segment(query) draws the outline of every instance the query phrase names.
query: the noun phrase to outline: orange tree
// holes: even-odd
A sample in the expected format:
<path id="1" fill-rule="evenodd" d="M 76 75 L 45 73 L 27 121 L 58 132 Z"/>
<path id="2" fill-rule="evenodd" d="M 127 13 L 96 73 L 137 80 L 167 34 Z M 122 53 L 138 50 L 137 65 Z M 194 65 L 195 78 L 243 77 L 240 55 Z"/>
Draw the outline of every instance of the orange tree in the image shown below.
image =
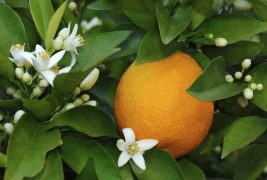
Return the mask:
<path id="1" fill-rule="evenodd" d="M 244 180 L 265 179 L 267 171 L 267 140 L 266 136 L 267 122 L 267 66 L 266 61 L 267 45 L 267 0 L 89 0 L 66 1 L 62 0 L 0 0 L 0 152 L 1 179 L 11 180 L 32 179 L 56 180 L 69 179 L 108 179 L 178 180 L 199 179 L 231 179 Z"/>

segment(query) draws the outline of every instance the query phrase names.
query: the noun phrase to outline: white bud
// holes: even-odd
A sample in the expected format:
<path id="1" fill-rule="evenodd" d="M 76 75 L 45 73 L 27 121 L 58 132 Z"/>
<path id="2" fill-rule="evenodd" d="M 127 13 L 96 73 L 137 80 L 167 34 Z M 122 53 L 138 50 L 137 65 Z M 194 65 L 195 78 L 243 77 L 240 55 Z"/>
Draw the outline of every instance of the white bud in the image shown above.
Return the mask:
<path id="1" fill-rule="evenodd" d="M 243 92 L 244 97 L 249 100 L 253 98 L 253 90 L 249 88 L 245 88 Z"/>
<path id="2" fill-rule="evenodd" d="M 74 2 L 70 2 L 68 5 L 69 9 L 72 11 L 76 10 L 77 8 L 77 4 Z"/>
<path id="3" fill-rule="evenodd" d="M 2 121 L 4 119 L 2 114 L 0 112 L 0 121 Z"/>
<path id="4" fill-rule="evenodd" d="M 256 90 L 257 88 L 257 84 L 255 83 L 251 83 L 249 87 L 251 88 L 249 89 Z"/>
<path id="5" fill-rule="evenodd" d="M 56 50 L 60 50 L 62 48 L 63 42 L 63 37 L 62 36 L 58 36 L 54 41 L 53 39 L 53 45 Z"/>
<path id="6" fill-rule="evenodd" d="M 231 83 L 235 80 L 234 79 L 232 75 L 229 74 L 225 76 L 225 81 Z"/>
<path id="7" fill-rule="evenodd" d="M 215 45 L 219 47 L 223 47 L 227 45 L 228 42 L 227 41 L 225 38 L 216 38 L 215 41 Z"/>
<path id="8" fill-rule="evenodd" d="M 88 76 L 81 82 L 80 87 L 80 89 L 84 91 L 87 90 L 89 90 L 96 82 L 99 76 L 99 69 L 95 68 L 88 74 Z"/>
<path id="9" fill-rule="evenodd" d="M 85 102 L 89 101 L 90 97 L 88 94 L 84 94 L 81 96 L 81 100 L 84 102 Z"/>
<path id="10" fill-rule="evenodd" d="M 97 102 L 93 100 L 91 100 L 85 103 L 84 104 L 84 105 L 97 106 Z"/>
<path id="11" fill-rule="evenodd" d="M 13 133 L 14 129 L 14 125 L 10 123 L 5 123 L 4 126 L 4 128 L 7 134 L 11 135 Z"/>
<path id="12" fill-rule="evenodd" d="M 75 104 L 71 103 L 69 103 L 65 105 L 64 108 L 65 110 L 69 110 L 75 107 Z"/>
<path id="13" fill-rule="evenodd" d="M 237 79 L 241 79 L 243 75 L 242 72 L 237 71 L 235 74 L 235 78 Z"/>
<path id="14" fill-rule="evenodd" d="M 252 8 L 252 4 L 247 0 L 234 0 L 233 3 L 233 4 L 235 8 L 235 9 L 240 10 L 248 10 Z"/>
<path id="15" fill-rule="evenodd" d="M 81 106 L 83 103 L 84 102 L 80 99 L 77 99 L 72 103 L 76 106 Z"/>
<path id="16" fill-rule="evenodd" d="M 11 96 L 15 94 L 16 93 L 16 89 L 13 87 L 9 87 L 6 89 L 6 93 Z"/>
<path id="17" fill-rule="evenodd" d="M 68 37 L 70 33 L 70 29 L 68 28 L 64 28 L 59 32 L 58 36 L 60 36 L 64 39 Z"/>
<path id="18" fill-rule="evenodd" d="M 250 75 L 246 75 L 244 79 L 246 82 L 250 82 L 252 80 L 252 76 Z"/>
<path id="19" fill-rule="evenodd" d="M 16 68 L 15 70 L 15 74 L 18 79 L 22 79 L 24 72 L 25 71 L 21 68 Z"/>
<path id="20" fill-rule="evenodd" d="M 43 79 L 39 82 L 39 86 L 43 88 L 45 88 L 49 86 L 49 85 L 48 81 L 47 81 Z"/>
<path id="21" fill-rule="evenodd" d="M 81 90 L 79 87 L 78 88 L 77 86 L 73 92 L 74 95 L 76 96 L 80 94 Z"/>
<path id="22" fill-rule="evenodd" d="M 263 90 L 263 85 L 261 84 L 257 84 L 257 88 L 256 89 L 260 91 Z"/>
<path id="23" fill-rule="evenodd" d="M 242 68 L 244 69 L 248 69 L 251 65 L 251 59 L 244 59 L 242 63 Z"/>
<path id="24" fill-rule="evenodd" d="M 237 98 L 237 103 L 241 106 L 239 107 L 245 108 L 248 104 L 248 100 L 241 96 Z"/>
<path id="25" fill-rule="evenodd" d="M 32 96 L 35 97 L 40 97 L 44 91 L 44 88 L 40 87 L 41 86 L 37 86 L 33 89 Z"/>
<path id="26" fill-rule="evenodd" d="M 22 81 L 26 83 L 28 83 L 32 80 L 32 76 L 27 72 L 25 72 L 22 77 Z"/>
<path id="27" fill-rule="evenodd" d="M 15 113 L 13 122 L 16 124 L 17 124 L 20 119 L 25 113 L 25 111 L 21 110 L 19 110 Z"/>
<path id="28" fill-rule="evenodd" d="M 216 146 L 214 149 L 215 152 L 217 153 L 221 153 L 222 149 L 220 146 Z"/>
<path id="29" fill-rule="evenodd" d="M 208 35 L 207 33 L 207 37 L 210 39 L 213 39 L 214 37 L 214 35 L 210 33 Z"/>

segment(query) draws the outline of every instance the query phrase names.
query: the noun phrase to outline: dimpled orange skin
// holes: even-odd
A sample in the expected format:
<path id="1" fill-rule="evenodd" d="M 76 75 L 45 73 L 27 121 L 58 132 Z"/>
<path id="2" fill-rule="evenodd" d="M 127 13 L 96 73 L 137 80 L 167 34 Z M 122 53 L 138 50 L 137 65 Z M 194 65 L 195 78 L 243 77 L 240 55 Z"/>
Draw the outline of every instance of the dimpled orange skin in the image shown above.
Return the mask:
<path id="1" fill-rule="evenodd" d="M 156 146 L 165 150 L 175 157 L 180 157 L 190 152 L 200 144 L 206 136 L 212 123 L 213 113 L 213 102 L 203 102 L 191 96 L 186 90 L 202 72 L 201 68 L 193 58 L 182 52 L 176 52 L 175 54 L 161 61 L 145 63 L 137 66 L 133 63 L 125 72 L 120 81 L 116 92 L 115 103 L 115 114 L 117 125 L 120 130 L 127 127 L 132 128 L 136 134 L 136 139 L 157 139 L 160 143 Z"/>

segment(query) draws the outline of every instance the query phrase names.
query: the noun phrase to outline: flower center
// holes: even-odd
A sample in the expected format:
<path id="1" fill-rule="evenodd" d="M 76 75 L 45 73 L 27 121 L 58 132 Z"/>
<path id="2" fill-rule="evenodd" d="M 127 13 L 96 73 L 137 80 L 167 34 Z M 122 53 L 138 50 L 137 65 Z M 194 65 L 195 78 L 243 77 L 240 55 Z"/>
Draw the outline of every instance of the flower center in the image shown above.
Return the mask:
<path id="1" fill-rule="evenodd" d="M 79 39 L 80 44 L 84 44 L 85 41 L 84 41 L 83 37 L 79 34 L 78 36 L 77 34 L 78 41 Z"/>
<path id="2" fill-rule="evenodd" d="M 50 58 L 50 54 L 48 52 L 44 51 L 40 53 L 41 58 L 44 60 L 49 60 Z"/>
<path id="3" fill-rule="evenodd" d="M 12 49 L 16 48 L 14 49 L 19 49 L 24 50 L 24 45 L 18 44 L 16 44 L 12 46 Z"/>
<path id="4" fill-rule="evenodd" d="M 136 153 L 138 150 L 139 149 L 137 143 L 133 143 L 129 145 L 128 144 L 127 149 L 128 153 L 132 155 Z"/>
<path id="5" fill-rule="evenodd" d="M 57 74 L 59 71 L 59 67 L 58 66 L 54 66 L 51 68 L 53 72 Z"/>

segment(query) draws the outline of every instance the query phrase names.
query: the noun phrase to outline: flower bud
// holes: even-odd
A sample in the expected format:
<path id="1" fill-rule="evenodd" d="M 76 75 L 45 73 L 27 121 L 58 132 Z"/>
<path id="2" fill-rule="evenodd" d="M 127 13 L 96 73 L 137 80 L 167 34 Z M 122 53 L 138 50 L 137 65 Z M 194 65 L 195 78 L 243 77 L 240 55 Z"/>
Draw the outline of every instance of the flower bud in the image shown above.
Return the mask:
<path id="1" fill-rule="evenodd" d="M 219 47 L 223 47 L 227 45 L 228 42 L 227 41 L 225 38 L 216 38 L 215 41 L 215 45 Z"/>
<path id="2" fill-rule="evenodd" d="M 214 35 L 210 33 L 208 35 L 207 33 L 207 37 L 210 39 L 213 39 L 214 37 Z"/>
<path id="3" fill-rule="evenodd" d="M 250 82 L 252 80 L 252 76 L 250 75 L 246 75 L 244 79 L 246 82 Z"/>
<path id="4" fill-rule="evenodd" d="M 19 110 L 15 113 L 13 122 L 16 124 L 17 124 L 20 119 L 25 113 L 25 111 L 21 110 Z"/>
<path id="5" fill-rule="evenodd" d="M 46 80 L 42 79 L 39 83 L 39 86 L 43 88 L 45 88 L 49 86 L 49 84 Z"/>
<path id="6" fill-rule="evenodd" d="M 97 106 L 97 102 L 95 100 L 91 100 L 85 103 L 84 104 L 84 105 Z"/>
<path id="7" fill-rule="evenodd" d="M 251 83 L 249 87 L 251 88 L 249 89 L 256 90 L 257 88 L 257 84 L 255 83 Z"/>
<path id="8" fill-rule="evenodd" d="M 220 146 L 216 146 L 214 149 L 214 152 L 219 153 L 221 153 L 222 149 Z"/>
<path id="9" fill-rule="evenodd" d="M 77 99 L 72 103 L 76 106 L 81 106 L 83 103 L 84 102 L 80 99 Z"/>
<path id="10" fill-rule="evenodd" d="M 35 97 L 40 97 L 44 91 L 44 88 L 40 87 L 41 86 L 37 86 L 33 89 L 32 96 Z"/>
<path id="11" fill-rule="evenodd" d="M 63 37 L 62 36 L 58 36 L 54 41 L 53 39 L 53 45 L 56 50 L 60 50 L 62 48 L 63 42 Z"/>
<path id="12" fill-rule="evenodd" d="M 11 123 L 5 123 L 4 126 L 3 126 L 7 134 L 10 135 L 13 133 L 14 129 L 14 125 Z"/>
<path id="13" fill-rule="evenodd" d="M 90 97 L 88 94 L 84 94 L 81 96 L 81 100 L 84 102 L 85 102 L 89 101 Z"/>
<path id="14" fill-rule="evenodd" d="M 21 68 L 16 68 L 15 70 L 15 74 L 18 79 L 22 79 L 24 72 L 25 71 Z"/>
<path id="15" fill-rule="evenodd" d="M 252 4 L 247 0 L 234 0 L 233 3 L 233 4 L 235 8 L 235 9 L 240 10 L 248 10 L 252 8 Z"/>
<path id="16" fill-rule="evenodd" d="M 96 26 L 101 26 L 103 23 L 101 19 L 97 17 L 95 17 L 91 19 L 87 24 L 85 30 L 88 31 L 95 27 Z"/>
<path id="17" fill-rule="evenodd" d="M 65 105 L 64 108 L 65 110 L 69 110 L 75 107 L 75 104 L 71 103 L 69 103 Z"/>
<path id="18" fill-rule="evenodd" d="M 263 90 L 263 85 L 261 84 L 257 84 L 257 88 L 256 89 L 260 91 Z"/>
<path id="19" fill-rule="evenodd" d="M 235 74 L 235 78 L 237 79 L 241 79 L 243 75 L 242 72 L 237 71 Z"/>
<path id="20" fill-rule="evenodd" d="M 74 2 L 70 2 L 68 5 L 69 9 L 72 11 L 76 10 L 77 8 L 77 4 Z"/>
<path id="21" fill-rule="evenodd" d="M 58 36 L 60 36 L 64 39 L 68 37 L 70 33 L 70 29 L 68 28 L 64 28 L 59 32 Z"/>
<path id="22" fill-rule="evenodd" d="M 244 59 L 242 63 L 242 68 L 244 69 L 248 69 L 251 65 L 251 59 Z"/>
<path id="23" fill-rule="evenodd" d="M 248 104 L 248 100 L 241 96 L 237 98 L 237 103 L 241 106 L 239 107 L 245 108 Z"/>
<path id="24" fill-rule="evenodd" d="M 80 89 L 84 91 L 87 90 L 89 90 L 96 82 L 99 76 L 99 70 L 96 68 L 94 68 L 88 75 L 81 83 L 80 85 Z"/>
<path id="25" fill-rule="evenodd" d="M 249 88 L 245 88 L 243 92 L 244 97 L 249 100 L 253 98 L 253 90 Z"/>
<path id="26" fill-rule="evenodd" d="M 231 83 L 235 80 L 234 79 L 232 75 L 229 74 L 225 76 L 225 81 Z"/>
<path id="27" fill-rule="evenodd" d="M 27 72 L 25 72 L 22 77 L 22 81 L 26 83 L 28 83 L 32 80 L 32 76 Z"/>
<path id="28" fill-rule="evenodd" d="M 16 89 L 13 87 L 9 87 L 6 89 L 6 93 L 11 96 L 15 94 L 16 93 Z"/>
<path id="29" fill-rule="evenodd" d="M 77 86 L 73 92 L 74 95 L 76 96 L 80 94 L 81 90 L 79 87 L 78 88 Z"/>

